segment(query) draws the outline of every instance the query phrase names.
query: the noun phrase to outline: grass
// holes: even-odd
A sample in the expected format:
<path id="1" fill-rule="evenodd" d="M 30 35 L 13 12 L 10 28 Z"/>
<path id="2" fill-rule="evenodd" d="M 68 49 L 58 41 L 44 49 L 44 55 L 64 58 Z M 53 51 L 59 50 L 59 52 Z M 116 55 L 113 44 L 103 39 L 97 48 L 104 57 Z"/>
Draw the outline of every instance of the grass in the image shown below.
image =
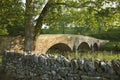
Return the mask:
<path id="1" fill-rule="evenodd" d="M 110 52 L 105 52 L 101 53 L 103 52 L 99 52 L 97 53 L 84 53 L 86 54 L 82 53 L 78 55 L 78 58 L 82 57 L 80 58 L 89 58 L 94 59 L 107 60 L 120 59 L 120 54 L 114 54 Z M 79 57 L 79 55 L 80 55 L 80 56 Z"/>
<path id="2" fill-rule="evenodd" d="M 81 58 L 82 59 L 87 58 L 85 59 L 90 59 L 97 60 L 95 59 L 104 60 L 113 60 L 120 59 L 120 53 L 106 52 L 97 52 L 93 53 L 87 52 L 89 53 L 64 53 L 63 56 L 65 56 L 65 57 L 70 59 L 77 58 L 75 59 Z M 58 53 L 54 53 L 53 55 L 60 55 Z"/>
<path id="3" fill-rule="evenodd" d="M 71 59 L 76 58 L 76 59 L 81 58 L 82 59 L 87 58 L 85 59 L 90 59 L 97 60 L 95 59 L 104 60 L 113 60 L 120 59 L 120 53 L 107 52 L 105 51 L 103 52 L 96 52 L 92 53 L 90 52 L 86 53 L 88 52 L 84 53 L 73 53 L 67 52 L 63 54 L 61 54 L 67 58 Z M 60 54 L 56 52 L 52 52 L 51 54 L 56 56 L 60 55 Z M 2 55 L 0 55 L 0 65 L 2 62 Z"/>

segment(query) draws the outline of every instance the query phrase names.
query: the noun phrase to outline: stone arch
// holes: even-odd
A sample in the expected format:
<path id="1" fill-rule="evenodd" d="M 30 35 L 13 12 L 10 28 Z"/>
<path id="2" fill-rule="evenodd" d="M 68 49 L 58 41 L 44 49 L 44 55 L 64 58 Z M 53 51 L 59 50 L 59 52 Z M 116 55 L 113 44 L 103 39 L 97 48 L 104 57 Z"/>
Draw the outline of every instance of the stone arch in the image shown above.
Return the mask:
<path id="1" fill-rule="evenodd" d="M 80 44 L 77 49 L 78 52 L 86 52 L 90 51 L 90 47 L 88 43 L 87 42 L 84 42 L 80 43 Z"/>
<path id="2" fill-rule="evenodd" d="M 93 46 L 94 51 L 98 51 L 98 44 L 96 43 L 94 43 Z"/>
<path id="3" fill-rule="evenodd" d="M 57 43 L 53 45 L 47 50 L 46 54 L 47 53 L 52 53 L 56 52 L 62 54 L 66 52 L 72 52 L 71 48 L 66 44 L 64 43 Z"/>

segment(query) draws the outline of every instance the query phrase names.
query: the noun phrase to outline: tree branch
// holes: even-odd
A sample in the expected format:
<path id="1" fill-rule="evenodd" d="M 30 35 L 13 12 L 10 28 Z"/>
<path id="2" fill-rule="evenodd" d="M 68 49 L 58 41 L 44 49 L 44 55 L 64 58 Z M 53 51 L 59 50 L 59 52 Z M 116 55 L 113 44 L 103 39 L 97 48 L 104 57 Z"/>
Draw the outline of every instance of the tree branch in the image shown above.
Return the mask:
<path id="1" fill-rule="evenodd" d="M 75 5 L 73 2 L 72 4 L 66 3 L 61 3 L 63 2 L 59 3 L 53 3 L 53 5 L 63 5 L 67 7 L 71 7 L 70 8 L 72 7 L 75 8 L 79 8 L 88 7 L 88 6 L 90 3 L 96 5 L 98 5 L 93 1 L 89 1 L 85 2 L 81 4 L 78 3 L 77 6 L 75 2 Z"/>
<path id="2" fill-rule="evenodd" d="M 47 4 L 46 4 L 41 13 L 40 13 L 38 18 L 36 22 L 37 22 L 34 29 L 34 38 L 35 40 L 38 35 L 39 35 L 43 22 L 44 18 L 47 14 L 47 13 L 52 6 L 64 5 L 64 6 L 72 8 L 72 7 L 75 8 L 79 8 L 88 7 L 90 3 L 95 5 L 97 4 L 93 1 L 88 1 L 81 4 L 78 3 L 76 6 L 76 3 L 71 4 L 67 3 L 64 3 L 60 2 L 62 3 L 56 2 L 55 4 L 54 0 L 48 0 Z"/>
<path id="3" fill-rule="evenodd" d="M 36 38 L 40 33 L 41 28 L 43 23 L 44 18 L 46 15 L 50 7 L 52 0 L 49 0 L 46 4 L 42 11 L 39 15 L 38 19 L 35 21 L 37 22 L 34 28 L 34 41 Z"/>

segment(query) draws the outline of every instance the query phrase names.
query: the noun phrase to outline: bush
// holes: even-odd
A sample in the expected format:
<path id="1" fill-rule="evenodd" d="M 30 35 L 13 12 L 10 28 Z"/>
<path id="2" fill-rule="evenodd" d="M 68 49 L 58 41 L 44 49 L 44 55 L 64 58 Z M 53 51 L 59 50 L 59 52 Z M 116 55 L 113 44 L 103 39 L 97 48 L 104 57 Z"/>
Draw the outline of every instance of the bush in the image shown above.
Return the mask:
<path id="1" fill-rule="evenodd" d="M 112 51 L 119 52 L 120 50 L 120 42 L 110 42 L 106 43 L 106 44 L 101 46 L 100 50 L 108 51 Z"/>
<path id="2" fill-rule="evenodd" d="M 95 34 L 91 34 L 88 36 L 96 37 L 94 38 L 102 39 L 109 40 L 113 42 L 115 41 L 120 42 L 120 29 L 119 28 L 117 29 L 109 30 L 109 31 Z"/>

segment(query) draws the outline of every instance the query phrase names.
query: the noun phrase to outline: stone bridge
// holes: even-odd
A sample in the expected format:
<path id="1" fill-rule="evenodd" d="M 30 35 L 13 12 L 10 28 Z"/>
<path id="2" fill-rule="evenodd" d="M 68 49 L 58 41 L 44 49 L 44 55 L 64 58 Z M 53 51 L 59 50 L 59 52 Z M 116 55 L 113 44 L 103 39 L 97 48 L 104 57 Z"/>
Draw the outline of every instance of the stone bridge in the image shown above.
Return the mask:
<path id="1" fill-rule="evenodd" d="M 94 51 L 99 50 L 100 46 L 106 43 L 107 42 L 109 41 L 105 40 L 102 40 L 91 37 L 80 35 L 63 34 L 62 34 L 46 34 L 42 35 L 38 36 L 38 37 L 35 44 L 35 51 L 39 53 L 46 53 L 50 51 L 60 50 L 58 51 L 63 52 L 78 52 L 87 50 L 91 50 Z"/>

